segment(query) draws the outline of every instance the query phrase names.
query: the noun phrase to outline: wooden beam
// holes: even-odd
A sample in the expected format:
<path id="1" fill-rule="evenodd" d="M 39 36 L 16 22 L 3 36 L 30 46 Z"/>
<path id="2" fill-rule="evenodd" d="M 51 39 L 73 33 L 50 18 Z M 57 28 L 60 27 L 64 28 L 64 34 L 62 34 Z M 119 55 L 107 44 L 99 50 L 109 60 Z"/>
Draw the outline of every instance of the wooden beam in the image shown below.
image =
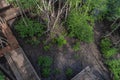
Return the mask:
<path id="1" fill-rule="evenodd" d="M 16 80 L 10 72 L 11 71 L 6 70 L 6 68 L 1 64 L 0 63 L 0 68 L 3 73 L 12 80 Z"/>
<path id="2" fill-rule="evenodd" d="M 0 8 L 0 13 L 10 8 L 11 6 L 12 5 L 8 5 L 2 8 Z"/>
<path id="3" fill-rule="evenodd" d="M 13 37 L 13 34 L 10 28 L 11 27 L 8 27 L 7 23 L 4 19 L 0 18 L 1 22 L 0 23 L 2 31 L 5 37 L 7 38 L 9 46 L 12 48 L 10 49 L 14 49 L 18 48 L 18 43 L 15 37 L 14 35 Z"/>

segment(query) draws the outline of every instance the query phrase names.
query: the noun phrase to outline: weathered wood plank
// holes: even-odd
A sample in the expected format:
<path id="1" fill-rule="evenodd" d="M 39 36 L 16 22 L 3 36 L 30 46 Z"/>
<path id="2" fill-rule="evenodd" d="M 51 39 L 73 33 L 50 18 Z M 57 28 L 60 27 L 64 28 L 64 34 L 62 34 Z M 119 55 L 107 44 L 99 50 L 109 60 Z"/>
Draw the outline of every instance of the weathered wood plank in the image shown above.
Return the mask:
<path id="1" fill-rule="evenodd" d="M 4 74 L 8 76 L 6 77 L 8 77 L 12 80 L 16 80 L 14 76 L 12 75 L 10 71 L 8 71 L 8 68 L 7 70 L 6 65 L 0 64 L 0 70 L 3 71 Z"/>
<path id="2" fill-rule="evenodd" d="M 9 57 L 11 57 L 12 61 L 13 59 L 14 65 L 10 63 L 11 67 L 14 71 L 14 67 L 12 67 L 12 66 L 16 66 L 15 74 L 17 74 L 16 77 L 19 78 L 19 77 L 24 78 L 19 80 L 40 80 L 37 74 L 29 61 L 24 52 L 22 49 L 23 48 L 19 48 L 15 50 L 14 50 L 9 53 Z M 6 57 L 8 61 L 10 60 L 8 59 L 10 58 Z M 16 71 L 17 69 L 17 73 Z"/>
<path id="3" fill-rule="evenodd" d="M 99 80 L 92 72 L 92 71 L 89 66 L 84 69 L 73 78 L 70 80 Z"/>
<path id="4" fill-rule="evenodd" d="M 8 6 L 9 4 L 6 3 L 6 0 L 0 0 L 0 9 L 1 9 Z"/>
<path id="5" fill-rule="evenodd" d="M 6 50 L 4 55 L 8 62 L 10 66 L 10 67 L 12 70 L 17 80 L 40 80 L 40 79 L 37 74 L 29 60 L 26 56 L 24 52 L 20 46 L 19 45 L 14 35 L 13 35 L 11 30 L 9 26 L 8 26 L 6 21 L 7 21 L 13 18 L 18 16 L 19 12 L 20 11 L 16 8 L 11 8 L 8 10 L 6 10 L 0 13 L 1 18 L 0 19 L 1 22 L 0 27 L 1 28 L 4 35 L 7 39 L 10 47 L 11 49 L 12 50 L 4 49 Z M 7 3 L 5 3 L 5 0 L 0 0 L 0 8 L 4 8 L 6 4 L 7 7 Z"/>
<path id="6" fill-rule="evenodd" d="M 9 53 L 5 53 L 5 55 L 4 53 L 5 57 L 7 60 L 13 72 L 16 77 L 17 80 L 23 80 L 20 73 L 19 73 L 18 69 L 15 64 Z"/>

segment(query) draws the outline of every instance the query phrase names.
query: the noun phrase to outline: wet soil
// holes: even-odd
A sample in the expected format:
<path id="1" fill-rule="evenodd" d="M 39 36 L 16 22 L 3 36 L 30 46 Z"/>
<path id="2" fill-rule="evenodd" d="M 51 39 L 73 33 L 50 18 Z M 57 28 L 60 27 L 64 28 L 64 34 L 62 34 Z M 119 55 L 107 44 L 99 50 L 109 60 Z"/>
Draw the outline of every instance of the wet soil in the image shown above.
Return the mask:
<path id="1" fill-rule="evenodd" d="M 13 30 L 14 34 L 16 37 L 20 45 L 23 49 L 31 62 L 38 74 L 41 78 L 41 70 L 38 64 L 38 60 L 39 56 L 43 55 L 44 56 L 49 56 L 53 58 L 54 60 L 52 67 L 52 69 L 51 76 L 48 78 L 42 78 L 42 80 L 69 80 L 77 74 L 83 69 L 88 66 L 92 69 L 94 74 L 100 79 L 98 80 L 113 80 L 111 79 L 110 79 L 109 72 L 106 67 L 103 63 L 103 58 L 102 60 L 101 54 L 97 45 L 98 45 L 101 37 L 101 35 L 103 35 L 104 27 L 103 23 L 96 23 L 95 27 L 94 28 L 95 36 L 95 40 L 94 42 L 89 44 L 82 42 L 81 41 L 80 47 L 80 51 L 75 52 L 72 48 L 73 44 L 71 44 L 75 42 L 75 39 L 73 39 L 66 37 L 67 43 L 67 44 L 62 47 L 59 47 L 55 44 L 52 45 L 49 51 L 44 51 L 43 47 L 44 47 L 42 43 L 41 43 L 37 46 L 33 46 L 29 44 L 25 43 L 25 40 L 21 39 L 17 33 L 17 32 L 14 31 L 14 28 Z M 70 67 L 74 70 L 73 75 L 69 78 L 68 79 L 65 75 L 65 70 Z M 61 73 L 57 75 L 53 73 L 54 69 L 55 69 L 58 68 L 61 72 Z M 44 39 L 40 41 L 42 42 Z"/>

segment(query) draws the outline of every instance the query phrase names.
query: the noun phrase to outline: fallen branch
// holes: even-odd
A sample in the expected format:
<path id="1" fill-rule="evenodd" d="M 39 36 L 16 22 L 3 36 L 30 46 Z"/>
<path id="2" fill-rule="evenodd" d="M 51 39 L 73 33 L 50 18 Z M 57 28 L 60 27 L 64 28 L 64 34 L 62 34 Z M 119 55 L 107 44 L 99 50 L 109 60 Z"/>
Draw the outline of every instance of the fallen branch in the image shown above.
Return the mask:
<path id="1" fill-rule="evenodd" d="M 120 21 L 119 24 L 115 27 L 117 28 L 114 28 L 111 32 L 104 36 L 104 37 L 108 37 L 109 36 L 120 27 Z"/>

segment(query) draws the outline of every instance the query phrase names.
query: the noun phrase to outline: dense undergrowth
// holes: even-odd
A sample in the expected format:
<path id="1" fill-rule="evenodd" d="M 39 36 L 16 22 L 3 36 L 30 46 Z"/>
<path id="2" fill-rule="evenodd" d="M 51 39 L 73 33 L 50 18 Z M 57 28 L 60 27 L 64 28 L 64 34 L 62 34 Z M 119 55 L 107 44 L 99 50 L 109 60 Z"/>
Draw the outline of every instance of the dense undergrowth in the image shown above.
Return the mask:
<path id="1" fill-rule="evenodd" d="M 65 23 L 67 24 L 68 28 L 67 27 L 68 32 L 71 37 L 74 37 L 82 41 L 87 42 L 93 42 L 93 28 L 95 20 L 100 19 L 102 19 L 104 13 L 105 15 L 106 11 L 106 5 L 107 1 L 102 0 L 101 2 L 101 0 L 97 1 L 97 2 L 96 4 L 96 0 L 93 1 L 93 0 L 84 1 L 80 0 L 76 0 L 75 2 L 72 0 L 66 0 L 65 2 L 69 5 L 70 3 L 70 13 L 67 18 L 67 21 Z M 46 6 L 43 4 L 42 5 L 41 7 L 41 3 L 42 1 L 39 1 L 29 0 L 29 2 L 25 0 L 18 1 L 18 2 L 14 0 L 9 0 L 7 1 L 11 3 L 15 3 L 17 4 L 17 6 L 25 8 L 31 8 L 31 7 L 35 8 L 35 3 L 37 7 L 36 9 L 40 8 L 42 10 L 41 8 Z M 24 4 L 21 6 L 18 4 L 17 3 Z M 44 3 L 46 3 L 44 0 L 43 3 Z M 103 5 L 101 8 L 101 4 Z M 50 8 L 48 11 L 51 10 Z M 53 26 L 55 24 L 54 22 Z"/>
<path id="2" fill-rule="evenodd" d="M 71 9 L 67 19 L 67 23 L 66 21 L 68 28 L 67 27 L 69 34 L 71 37 L 75 37 L 82 41 L 86 42 L 90 43 L 88 42 L 93 42 L 94 40 L 94 34 L 93 30 L 94 24 L 96 20 L 102 20 L 104 15 L 106 12 L 107 1 L 101 0 L 100 0 L 96 2 L 96 0 L 90 0 L 81 2 L 83 1 L 81 0 L 76 0 L 76 2 L 72 0 L 70 1 L 71 7 Z M 101 4 L 103 5 L 101 8 Z M 74 4 L 75 3 L 77 4 Z"/>
<path id="3" fill-rule="evenodd" d="M 40 65 L 42 77 L 49 77 L 51 73 L 52 69 L 51 68 L 53 61 L 53 59 L 51 57 L 47 56 L 40 56 L 38 61 L 39 67 Z"/>
<path id="4" fill-rule="evenodd" d="M 54 62 L 52 57 L 48 56 L 39 56 L 38 63 L 39 64 L 42 77 L 47 78 L 48 78 L 52 75 L 51 74 L 57 75 L 61 74 L 61 70 L 57 68 L 53 69 L 52 67 L 53 63 Z M 73 70 L 70 68 L 66 68 L 65 73 L 66 76 L 69 80 L 73 74 Z"/>
<path id="5" fill-rule="evenodd" d="M 36 6 L 36 2 L 35 4 L 34 0 L 21 0 L 15 1 L 17 0 L 7 0 L 8 2 L 13 4 L 14 6 L 18 7 L 19 6 L 23 9 L 32 8 Z M 38 2 L 40 0 L 35 0 L 36 1 Z"/>
<path id="6" fill-rule="evenodd" d="M 119 29 L 120 26 L 118 22 L 117 22 L 120 17 L 120 7 L 119 3 L 120 5 L 120 0 L 111 0 L 113 1 L 109 0 L 108 1 L 107 5 L 108 4 L 107 8 L 108 7 L 107 11 L 108 11 L 106 15 L 106 19 L 109 21 L 112 21 L 113 22 L 112 25 L 110 25 L 111 32 L 108 34 L 107 35 L 107 37 L 101 40 L 100 46 L 101 48 L 101 50 L 106 61 L 105 60 L 106 66 L 107 64 L 109 69 L 113 74 L 113 79 L 116 80 L 120 80 L 120 59 L 117 58 L 117 60 L 115 56 L 120 52 L 119 49 L 120 51 L 119 44 L 114 45 L 111 39 L 110 41 L 110 38 L 107 38 L 109 36 L 110 36 L 114 33 L 113 37 L 115 34 L 114 32 Z M 119 34 L 118 32 L 117 34 Z"/>
<path id="7" fill-rule="evenodd" d="M 116 59 L 112 60 L 108 60 L 106 63 L 109 67 L 110 70 L 113 74 L 114 78 L 112 79 L 116 80 L 120 80 L 120 59 L 118 60 L 114 60 Z"/>
<path id="8" fill-rule="evenodd" d="M 118 49 L 114 47 L 113 46 L 112 42 L 109 38 L 105 38 L 103 39 L 102 39 L 100 44 L 101 50 L 103 54 L 104 58 L 106 58 L 106 62 L 105 62 L 108 66 L 110 70 L 113 74 L 114 76 L 114 80 L 119 80 L 120 78 L 120 59 L 115 59 L 114 56 L 118 53 Z"/>
<path id="9" fill-rule="evenodd" d="M 120 18 L 120 7 L 119 3 L 120 5 L 120 0 L 108 0 L 109 4 L 108 2 L 108 8 L 107 19 L 111 21 L 113 21 L 119 18 Z"/>
<path id="10" fill-rule="evenodd" d="M 101 45 L 100 43 L 101 50 L 105 58 L 109 58 L 116 54 L 117 52 L 118 54 L 118 50 L 115 48 L 111 46 L 113 46 L 111 40 L 108 38 L 103 39 L 101 41 Z"/>
<path id="11" fill-rule="evenodd" d="M 92 17 L 88 16 L 84 16 L 84 12 L 83 14 L 79 14 L 80 12 L 76 10 L 72 10 L 69 15 L 68 18 L 67 23 L 69 34 L 71 37 L 75 37 L 82 41 L 89 42 L 93 42 L 93 33 L 94 35 L 93 30 L 93 25 L 90 25 L 91 21 L 93 23 Z M 89 20 L 89 24 L 88 22 Z"/>
<path id="12" fill-rule="evenodd" d="M 24 19 L 20 19 L 15 23 L 14 27 L 15 25 L 15 29 L 18 33 L 21 38 L 25 39 L 25 42 L 29 43 L 33 45 L 38 45 L 40 42 L 40 40 L 39 40 L 41 36 L 42 36 L 45 29 L 43 24 L 42 24 L 35 20 L 33 20 L 29 18 L 24 18 L 27 24 L 26 26 L 23 20 Z"/>
<path id="13" fill-rule="evenodd" d="M 94 26 L 96 21 L 100 21 L 104 20 L 109 21 L 114 23 L 107 28 L 111 29 L 110 35 L 106 35 L 108 36 L 112 35 L 112 33 L 120 27 L 119 22 L 118 22 L 120 18 L 120 0 L 68 0 L 62 1 L 59 3 L 59 0 L 56 0 L 56 2 L 51 2 L 48 0 L 38 1 L 40 0 L 18 0 L 20 1 L 14 0 L 9 0 L 7 1 L 14 5 L 20 7 L 24 9 L 29 9 L 33 10 L 29 12 L 34 12 L 34 14 L 38 15 L 43 19 L 46 24 L 46 26 L 37 21 L 29 19 L 30 18 L 25 18 L 26 23 L 27 21 L 27 27 L 24 22 L 23 19 L 18 20 L 15 25 L 15 28 L 21 38 L 25 39 L 26 41 L 34 45 L 35 44 L 39 44 L 40 42 L 40 38 L 43 34 L 44 32 L 48 32 L 44 35 L 50 36 L 47 38 L 51 38 L 51 33 L 53 33 L 58 36 L 53 37 L 55 38 L 50 39 L 52 43 L 52 40 L 54 40 L 54 42 L 55 43 L 51 44 L 46 40 L 44 41 L 45 47 L 44 45 L 44 50 L 46 51 L 50 49 L 51 45 L 56 44 L 60 47 L 61 47 L 67 44 L 67 41 L 64 35 L 67 34 L 66 36 L 73 38 L 78 40 L 78 41 L 73 47 L 74 51 L 79 51 L 80 49 L 80 41 L 90 43 L 94 42 Z M 119 52 L 118 47 L 114 47 L 112 41 L 108 38 L 103 38 L 100 43 L 100 45 L 101 51 L 106 61 L 105 62 L 108 66 L 110 71 L 112 72 L 114 76 L 114 80 L 120 80 L 120 61 L 115 59 L 114 56 Z M 43 77 L 47 77 L 50 76 L 50 72 L 51 70 L 50 68 L 52 63 L 52 59 L 45 57 L 45 58 L 40 56 L 39 63 L 38 63 L 42 69 L 41 71 Z M 55 31 L 55 27 L 61 27 L 62 24 L 62 28 L 64 28 L 66 33 L 64 34 L 58 31 Z M 65 73 L 69 76 L 70 75 L 72 75 L 72 70 L 68 69 Z M 59 4 L 59 6 L 60 7 L 55 7 L 58 6 L 57 4 Z M 56 73 L 60 71 L 56 70 Z M 47 60 L 49 61 L 51 62 L 47 62 Z M 45 44 L 47 43 L 49 43 L 50 44 Z M 42 13 L 42 17 L 41 15 Z M 64 19 L 63 17 L 64 15 Z"/>

